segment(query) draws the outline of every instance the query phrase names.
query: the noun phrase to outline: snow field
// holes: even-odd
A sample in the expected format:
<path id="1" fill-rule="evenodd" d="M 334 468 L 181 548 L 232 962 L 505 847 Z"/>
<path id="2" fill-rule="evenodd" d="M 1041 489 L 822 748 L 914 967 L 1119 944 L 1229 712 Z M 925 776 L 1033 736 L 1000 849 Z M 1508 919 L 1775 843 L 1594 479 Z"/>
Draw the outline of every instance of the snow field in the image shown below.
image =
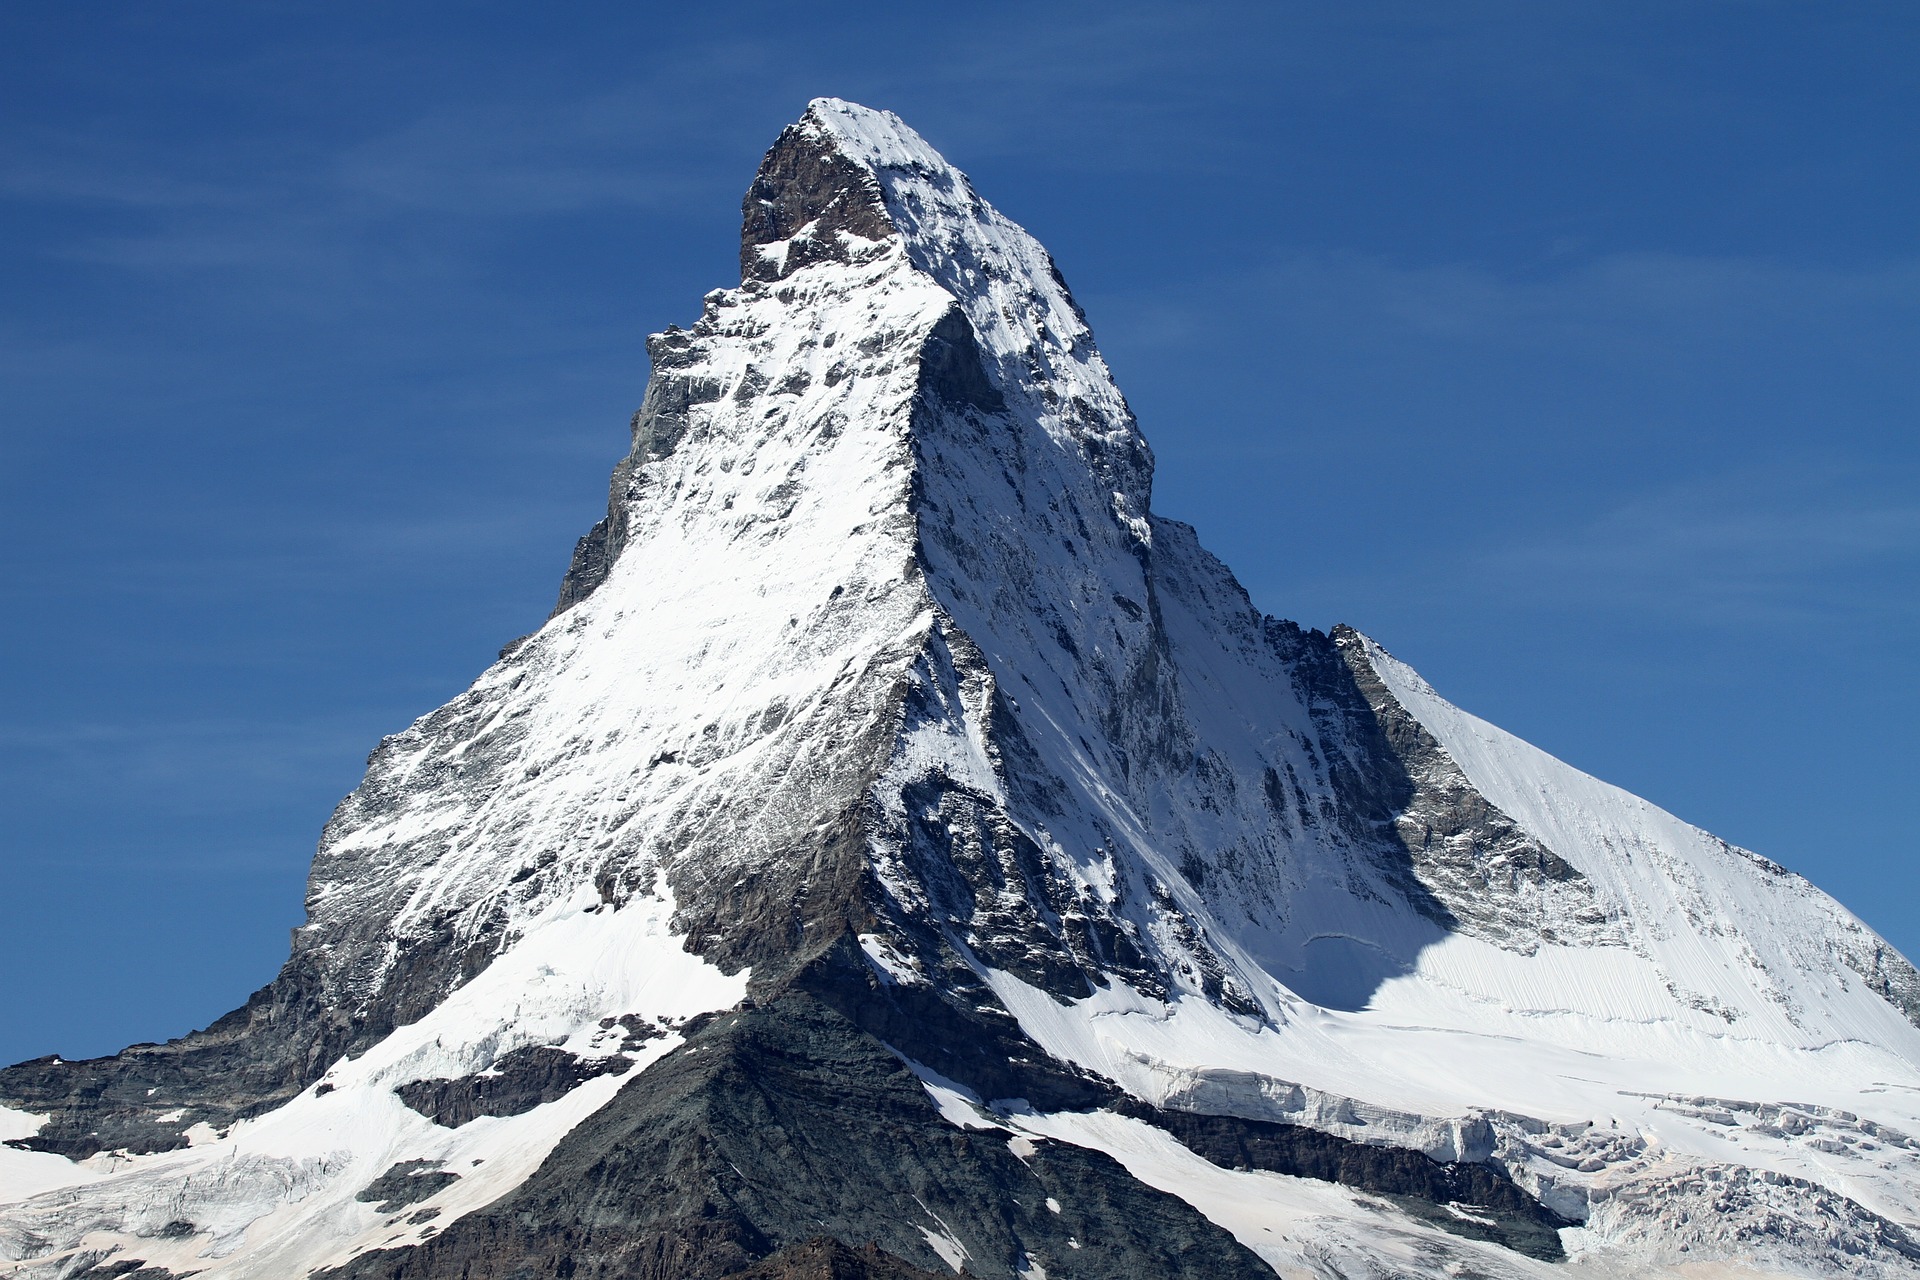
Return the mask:
<path id="1" fill-rule="evenodd" d="M 1456 1268 L 1494 1277 L 1734 1274 L 1674 1254 L 1730 1172 L 1758 1171 L 1749 1203 L 1785 1222 L 1799 1177 L 1903 1223 L 1920 1217 L 1920 1034 L 1858 976 L 1878 939 L 1815 888 L 1460 712 L 1370 641 L 1365 656 L 1391 693 L 1483 797 L 1575 870 L 1609 915 L 1604 945 L 1559 945 L 1551 894 L 1502 903 L 1527 949 L 1443 929 L 1332 817 L 1319 712 L 1243 591 L 1184 526 L 1148 516 L 1151 456 L 1047 253 L 894 116 L 823 98 L 805 124 L 874 173 L 900 235 L 876 243 L 843 236 L 844 259 L 710 295 L 695 327 L 656 338 L 660 374 L 687 393 L 673 448 L 639 460 L 618 505 L 629 543 L 598 590 L 511 650 L 462 697 L 385 742 L 324 835 L 298 945 L 322 963 L 344 1006 L 378 1002 L 418 947 L 442 937 L 500 948 L 481 974 L 278 1110 L 170 1153 L 72 1162 L 0 1147 L 0 1276 L 53 1275 L 46 1251 L 113 1248 L 179 1272 L 278 1279 L 421 1238 L 517 1187 L 565 1134 L 680 1040 L 671 1032 L 638 1048 L 628 1075 L 598 1077 L 530 1112 L 442 1129 L 402 1105 L 395 1085 L 483 1072 L 514 1048 L 551 1044 L 591 1058 L 619 1050 L 600 1022 L 633 1013 L 666 1025 L 738 1002 L 747 983 L 686 952 L 670 884 L 745 885 L 862 792 L 898 828 L 911 784 L 937 777 L 997 804 L 1088 914 L 1104 912 L 1173 976 L 1163 999 L 1110 974 L 1091 997 L 1066 1001 L 986 964 L 979 972 L 1036 1043 L 1153 1103 L 1299 1123 L 1451 1159 L 1490 1159 L 1587 1228 L 1567 1233 L 1574 1261 L 1552 1268 L 1436 1231 L 1381 1203 L 1328 1184 L 1215 1168 L 1151 1127 L 1115 1116 L 989 1112 L 952 1082 L 921 1076 L 952 1123 L 1105 1150 L 1146 1183 L 1184 1198 L 1287 1276 L 1382 1276 Z M 919 351 L 954 306 L 964 309 L 1005 412 L 920 400 Z M 401 1160 L 426 1160 L 461 1177 L 422 1203 L 384 1217 L 356 1194 Z M 927 908 L 903 851 L 880 844 L 875 869 L 903 912 Z M 1841 1257 L 1801 1245 L 1751 1254 L 1759 1274 L 1809 1274 Z M 930 980 L 889 934 L 859 940 L 885 982 Z M 926 1243 L 957 1271 L 967 1259 L 954 1231 L 929 1216 Z M 1857 1225 L 1830 1214 L 1804 1223 L 1807 1239 L 1842 1240 Z M 898 725 L 899 691 L 917 683 L 928 714 Z M 30 1134 L 37 1119 L 0 1110 L 0 1138 Z M 1896 1274 L 1898 1264 L 1860 1253 L 1856 1275 Z"/>
<path id="2" fill-rule="evenodd" d="M 669 927 L 673 901 L 663 892 L 611 911 L 583 893 L 533 923 L 519 943 L 420 1021 L 397 1030 L 368 1053 L 336 1064 L 319 1083 L 273 1112 L 182 1151 L 128 1158 L 102 1154 L 78 1166 L 91 1181 L 23 1197 L 4 1221 L 0 1256 L 19 1260 L 25 1232 L 37 1233 L 61 1248 L 115 1244 L 155 1265 L 219 1276 L 281 1278 L 343 1261 L 357 1251 L 408 1243 L 497 1198 L 524 1180 L 564 1135 L 641 1070 L 682 1042 L 671 1030 L 628 1054 L 636 1065 L 626 1074 L 596 1076 L 565 1096 L 516 1117 L 480 1117 L 456 1129 L 444 1129 L 406 1107 L 392 1091 L 400 1083 L 475 1074 L 515 1048 L 544 1043 L 600 1057 L 618 1051 L 620 1028 L 609 1045 L 600 1020 L 633 1013 L 664 1027 L 738 1003 L 748 974 L 726 975 L 685 951 Z M 386 1221 L 355 1194 L 394 1163 L 418 1159 L 459 1175 L 459 1181 Z M 0 1168 L 60 1158 L 0 1149 Z M 165 1239 L 157 1233 L 176 1220 L 197 1228 L 186 1239 Z M 37 1275 L 45 1264 L 1 1265 L 0 1274 Z M 440 1211 L 429 1223 L 405 1221 L 425 1208 Z"/>

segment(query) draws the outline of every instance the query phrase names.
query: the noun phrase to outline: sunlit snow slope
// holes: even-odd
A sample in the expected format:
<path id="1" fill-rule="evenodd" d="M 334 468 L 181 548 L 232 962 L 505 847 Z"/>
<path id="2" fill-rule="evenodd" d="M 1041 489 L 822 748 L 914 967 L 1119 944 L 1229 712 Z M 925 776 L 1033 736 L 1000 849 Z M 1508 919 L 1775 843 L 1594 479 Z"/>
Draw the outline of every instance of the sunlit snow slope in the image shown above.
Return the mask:
<path id="1" fill-rule="evenodd" d="M 208 1032 L 86 1064 L 44 1059 L 0 1072 L 0 1275 L 441 1276 L 726 1276 L 832 1239 L 926 1270 L 989 1275 L 1496 1275 L 1920 1274 L 1920 975 L 1860 921 L 1804 880 L 1574 770 L 1454 707 L 1367 637 L 1268 619 L 1187 527 L 1150 514 L 1151 455 L 1052 259 L 896 116 L 822 98 L 770 150 L 745 201 L 741 286 L 708 294 L 698 321 L 650 340 L 654 371 L 603 519 L 578 546 L 554 616 L 453 701 L 382 744 L 323 834 L 293 955 L 277 981 Z"/>

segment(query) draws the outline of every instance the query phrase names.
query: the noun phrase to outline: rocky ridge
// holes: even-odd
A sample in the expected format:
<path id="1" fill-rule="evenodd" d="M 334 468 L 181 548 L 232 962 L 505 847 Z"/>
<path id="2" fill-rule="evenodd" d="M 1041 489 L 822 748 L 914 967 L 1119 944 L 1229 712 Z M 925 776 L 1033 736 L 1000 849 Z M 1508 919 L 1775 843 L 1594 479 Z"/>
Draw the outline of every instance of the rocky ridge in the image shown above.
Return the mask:
<path id="1" fill-rule="evenodd" d="M 553 616 L 450 704 L 382 743 L 323 834 L 291 960 L 276 981 L 209 1031 L 86 1064 L 44 1059 L 0 1072 L 15 1151 L 0 1154 L 0 1255 L 20 1277 L 140 1272 L 278 1276 L 1160 1275 L 1550 1273 L 1563 1256 L 1599 1275 L 1719 1258 L 1795 1273 L 1912 1274 L 1920 1183 L 1913 967 L 1812 885 L 1579 774 L 1456 710 L 1364 636 L 1267 619 L 1187 527 L 1150 513 L 1151 455 L 1052 259 L 896 117 L 821 99 L 770 150 L 744 202 L 741 286 L 709 294 L 698 321 L 650 340 L 654 371 L 601 520 L 578 544 Z M 1733 1081 L 1762 1102 L 1674 1109 L 1706 1079 Z"/>

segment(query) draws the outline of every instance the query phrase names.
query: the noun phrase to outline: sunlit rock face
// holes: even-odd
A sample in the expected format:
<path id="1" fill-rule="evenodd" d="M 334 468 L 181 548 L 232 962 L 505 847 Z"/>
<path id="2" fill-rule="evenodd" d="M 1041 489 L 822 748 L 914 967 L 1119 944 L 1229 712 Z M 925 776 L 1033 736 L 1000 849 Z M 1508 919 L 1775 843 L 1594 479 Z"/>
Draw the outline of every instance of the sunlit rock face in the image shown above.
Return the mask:
<path id="1" fill-rule="evenodd" d="M 775 141 L 745 197 L 741 285 L 709 294 L 696 322 L 650 339 L 653 373 L 601 519 L 578 544 L 552 616 L 453 701 L 383 742 L 323 833 L 291 958 L 276 981 L 208 1031 L 88 1063 L 35 1060 L 0 1077 L 0 1275 L 479 1277 L 1690 1275 L 1725 1263 L 1759 1274 L 1896 1276 L 1919 1272 L 1920 975 L 1857 919 L 1805 881 L 1578 772 L 1452 706 L 1367 636 L 1266 618 L 1188 527 L 1151 514 L 1152 455 L 1051 258 L 894 115 L 823 98 Z"/>

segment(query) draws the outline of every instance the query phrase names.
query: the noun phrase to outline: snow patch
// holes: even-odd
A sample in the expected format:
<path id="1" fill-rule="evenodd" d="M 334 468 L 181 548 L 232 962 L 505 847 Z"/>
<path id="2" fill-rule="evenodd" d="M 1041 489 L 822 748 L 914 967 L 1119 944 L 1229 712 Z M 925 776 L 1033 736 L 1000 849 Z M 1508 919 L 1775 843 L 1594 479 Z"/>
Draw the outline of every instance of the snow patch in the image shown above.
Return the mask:
<path id="1" fill-rule="evenodd" d="M 0 1211 L 0 1257 L 17 1260 L 116 1241 L 158 1265 L 222 1276 L 274 1278 L 336 1265 L 359 1250 L 419 1242 L 427 1224 L 385 1221 L 356 1194 L 394 1163 L 422 1160 L 460 1176 L 423 1205 L 439 1209 L 433 1229 L 497 1199 L 525 1179 L 568 1131 L 612 1098 L 631 1075 L 595 1076 L 560 1098 L 513 1117 L 482 1117 L 451 1131 L 406 1108 L 392 1089 L 412 1080 L 473 1074 L 523 1044 L 567 1043 L 596 1032 L 601 1018 L 635 1012 L 672 1023 L 739 1003 L 749 974 L 728 975 L 687 952 L 669 928 L 672 901 L 665 893 L 607 911 L 582 898 L 557 905 L 530 926 L 519 942 L 420 1021 L 398 1029 L 359 1058 L 341 1061 L 328 1074 L 329 1092 L 307 1091 L 275 1110 L 185 1150 L 74 1165 L 60 1158 L 0 1148 L 0 1189 L 18 1184 L 24 1193 Z M 646 1041 L 633 1055 L 638 1072 L 682 1042 L 677 1032 Z M 176 1220 L 191 1222 L 197 1230 L 186 1243 L 153 1238 Z M 68 1186 L 51 1185 L 49 1160 L 70 1172 Z"/>
<path id="2" fill-rule="evenodd" d="M 957 1273 L 961 1273 L 971 1255 L 948 1224 L 916 1197 L 923 1212 L 936 1223 L 937 1229 L 917 1226 L 926 1244 Z"/>

